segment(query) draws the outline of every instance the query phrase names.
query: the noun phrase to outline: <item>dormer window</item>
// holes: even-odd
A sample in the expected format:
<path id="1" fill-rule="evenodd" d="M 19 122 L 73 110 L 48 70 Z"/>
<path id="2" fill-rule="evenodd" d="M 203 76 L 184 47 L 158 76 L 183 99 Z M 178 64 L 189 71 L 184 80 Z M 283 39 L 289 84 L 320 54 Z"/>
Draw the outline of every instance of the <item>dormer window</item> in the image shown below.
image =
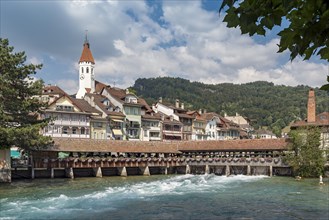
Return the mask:
<path id="1" fill-rule="evenodd" d="M 125 102 L 128 103 L 135 103 L 136 105 L 137 101 L 137 98 L 133 96 L 128 96 L 125 98 Z"/>

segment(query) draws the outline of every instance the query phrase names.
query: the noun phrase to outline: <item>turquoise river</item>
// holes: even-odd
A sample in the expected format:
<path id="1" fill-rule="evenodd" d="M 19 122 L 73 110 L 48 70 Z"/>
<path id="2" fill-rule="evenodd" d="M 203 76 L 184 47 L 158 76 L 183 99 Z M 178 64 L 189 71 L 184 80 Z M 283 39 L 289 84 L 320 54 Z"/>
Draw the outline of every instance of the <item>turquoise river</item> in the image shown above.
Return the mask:
<path id="1" fill-rule="evenodd" d="M 26 181 L 15 181 L 9 184 L 0 184 L 0 219 L 325 219 L 329 219 L 329 180 L 324 178 L 325 186 L 320 186 L 317 179 L 303 179 L 297 182 L 294 178 L 286 177 L 246 176 L 218 176 L 212 175 L 171 175 L 116 177 L 64 179 L 38 179 Z"/>

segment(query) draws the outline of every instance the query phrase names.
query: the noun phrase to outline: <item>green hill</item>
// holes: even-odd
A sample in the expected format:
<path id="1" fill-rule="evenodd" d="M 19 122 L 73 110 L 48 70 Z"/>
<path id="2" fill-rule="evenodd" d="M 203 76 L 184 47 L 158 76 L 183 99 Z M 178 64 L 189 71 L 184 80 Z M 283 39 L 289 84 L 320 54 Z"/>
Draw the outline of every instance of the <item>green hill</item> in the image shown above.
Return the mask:
<path id="1" fill-rule="evenodd" d="M 136 92 L 138 96 L 142 97 L 150 104 L 155 103 L 160 96 L 165 101 L 173 103 L 178 99 L 185 104 L 185 108 L 194 110 L 205 109 L 209 112 L 213 111 L 223 115 L 225 111 L 229 115 L 235 115 L 236 112 L 251 119 L 255 128 L 265 125 L 277 133 L 292 121 L 306 118 L 306 111 L 308 91 L 311 88 L 307 86 L 296 86 L 296 87 L 280 85 L 275 85 L 269 82 L 261 81 L 243 84 L 238 84 L 226 83 L 213 85 L 190 81 L 182 78 L 160 77 L 156 78 L 140 78 L 136 80 L 133 88 Z M 317 107 L 317 113 L 325 111 L 329 111 L 329 97 L 327 92 L 315 88 Z"/>

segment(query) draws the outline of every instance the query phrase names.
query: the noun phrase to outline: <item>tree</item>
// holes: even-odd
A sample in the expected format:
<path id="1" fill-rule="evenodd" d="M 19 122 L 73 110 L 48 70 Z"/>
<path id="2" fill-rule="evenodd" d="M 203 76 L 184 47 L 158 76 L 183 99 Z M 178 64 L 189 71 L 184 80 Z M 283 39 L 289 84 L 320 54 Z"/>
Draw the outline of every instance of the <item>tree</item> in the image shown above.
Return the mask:
<path id="1" fill-rule="evenodd" d="M 294 130 L 289 133 L 289 137 L 291 138 L 291 143 L 289 147 L 290 152 L 286 154 L 285 159 L 292 168 L 295 174 L 300 176 L 307 177 L 317 177 L 323 174 L 324 170 L 324 167 L 326 160 L 324 156 L 324 150 L 320 148 L 320 129 L 316 127 L 308 127 L 303 129 L 298 130 Z"/>
<path id="2" fill-rule="evenodd" d="M 37 69 L 41 69 L 42 65 L 25 64 L 26 60 L 25 52 L 13 53 L 14 48 L 9 45 L 9 40 L 0 38 L 0 120 L 0 148 L 8 148 L 12 146 L 16 146 L 20 148 L 28 149 L 36 149 L 44 147 L 50 143 L 51 139 L 40 134 L 41 129 L 47 124 L 47 120 L 41 120 L 39 117 L 41 109 L 44 106 L 36 97 L 41 94 L 43 85 L 42 80 L 36 80 L 31 76 L 35 74 Z"/>

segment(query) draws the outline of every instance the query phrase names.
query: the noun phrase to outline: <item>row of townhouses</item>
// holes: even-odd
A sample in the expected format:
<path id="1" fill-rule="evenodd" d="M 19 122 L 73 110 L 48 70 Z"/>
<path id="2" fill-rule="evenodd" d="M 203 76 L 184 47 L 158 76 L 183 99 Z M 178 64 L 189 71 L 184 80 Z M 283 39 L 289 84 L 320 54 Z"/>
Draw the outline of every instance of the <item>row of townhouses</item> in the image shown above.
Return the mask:
<path id="1" fill-rule="evenodd" d="M 196 111 L 188 110 L 184 108 L 184 104 L 177 100 L 174 104 L 164 103 L 160 97 L 158 102 L 149 107 L 145 100 L 126 90 L 110 86 L 95 80 L 95 62 L 90 49 L 90 45 L 86 36 L 79 62 L 79 90 L 75 96 L 70 96 L 59 87 L 49 85 L 44 88 L 40 98 L 43 102 L 47 102 L 48 106 L 42 117 L 51 119 L 50 123 L 43 130 L 44 135 L 55 137 L 85 138 L 98 139 L 123 140 L 158 141 L 189 140 L 217 140 L 238 139 L 241 137 L 246 137 L 247 130 L 242 128 L 236 123 L 213 112 L 209 113 L 200 110 Z"/>
<path id="2" fill-rule="evenodd" d="M 126 90 L 103 85 L 99 93 L 86 93 L 82 99 L 75 98 L 70 96 L 57 86 L 46 86 L 43 90 L 41 99 L 49 104 L 42 117 L 51 119 L 50 123 L 43 130 L 44 135 L 55 137 L 86 138 L 97 139 L 126 140 L 157 141 L 190 140 L 216 140 L 239 139 L 245 132 L 241 129 L 239 125 L 213 112 L 190 111 L 186 110 L 179 100 L 173 105 L 163 103 L 161 99 L 155 104 L 150 107 L 144 99 L 140 98 Z"/>

